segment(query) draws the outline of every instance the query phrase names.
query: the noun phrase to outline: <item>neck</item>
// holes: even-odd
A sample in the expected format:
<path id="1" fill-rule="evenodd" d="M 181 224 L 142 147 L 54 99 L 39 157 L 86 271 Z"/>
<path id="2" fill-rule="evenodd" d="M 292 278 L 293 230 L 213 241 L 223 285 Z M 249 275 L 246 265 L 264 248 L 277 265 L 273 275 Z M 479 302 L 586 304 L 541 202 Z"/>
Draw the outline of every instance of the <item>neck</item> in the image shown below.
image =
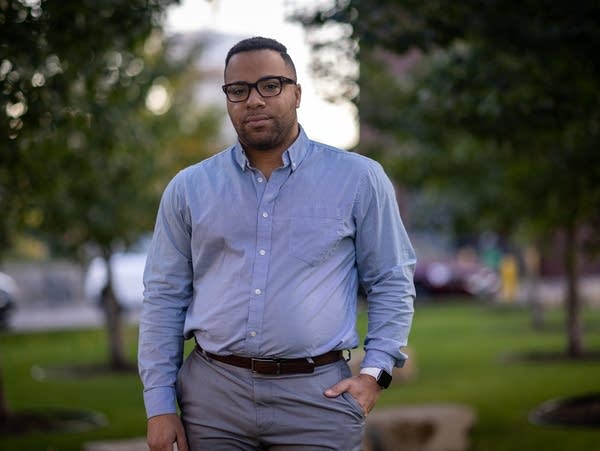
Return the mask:
<path id="1" fill-rule="evenodd" d="M 259 149 L 242 143 L 247 157 L 252 167 L 258 169 L 268 179 L 273 171 L 283 165 L 282 155 L 294 142 L 298 137 L 300 130 L 298 125 L 295 126 L 296 133 L 291 135 L 280 146 L 270 149 Z"/>

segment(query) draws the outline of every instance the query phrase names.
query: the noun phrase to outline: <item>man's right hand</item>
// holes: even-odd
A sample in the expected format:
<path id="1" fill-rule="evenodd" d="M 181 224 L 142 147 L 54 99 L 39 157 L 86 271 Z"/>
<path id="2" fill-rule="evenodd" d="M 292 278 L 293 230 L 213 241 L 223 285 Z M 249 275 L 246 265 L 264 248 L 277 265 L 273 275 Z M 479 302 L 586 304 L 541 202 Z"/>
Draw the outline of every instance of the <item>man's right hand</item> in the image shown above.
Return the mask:
<path id="1" fill-rule="evenodd" d="M 147 435 L 147 441 L 151 451 L 173 451 L 173 443 L 177 443 L 178 451 L 188 451 L 187 441 L 182 423 L 178 415 L 174 414 L 165 414 L 152 417 L 148 420 Z"/>

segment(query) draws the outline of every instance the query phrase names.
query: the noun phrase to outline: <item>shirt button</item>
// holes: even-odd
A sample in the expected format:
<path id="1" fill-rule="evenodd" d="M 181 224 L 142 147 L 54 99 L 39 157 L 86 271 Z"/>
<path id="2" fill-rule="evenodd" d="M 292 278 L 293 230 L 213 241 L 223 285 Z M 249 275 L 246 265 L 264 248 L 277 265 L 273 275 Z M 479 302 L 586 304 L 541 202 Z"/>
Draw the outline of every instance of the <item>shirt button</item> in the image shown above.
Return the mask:
<path id="1" fill-rule="evenodd" d="M 250 334 L 251 337 L 254 337 L 258 334 L 254 331 L 251 331 Z"/>
<path id="2" fill-rule="evenodd" d="M 257 179 L 258 183 L 261 183 L 265 180 L 261 177 L 258 177 Z"/>
<path id="3" fill-rule="evenodd" d="M 266 212 L 263 212 L 262 214 L 263 218 L 266 218 L 270 215 Z"/>
<path id="4" fill-rule="evenodd" d="M 259 252 L 260 255 L 263 256 L 267 253 L 266 252 L 264 249 L 261 249 Z"/>
<path id="5" fill-rule="evenodd" d="M 259 289 L 255 289 L 254 293 L 257 295 L 259 295 L 263 292 Z"/>

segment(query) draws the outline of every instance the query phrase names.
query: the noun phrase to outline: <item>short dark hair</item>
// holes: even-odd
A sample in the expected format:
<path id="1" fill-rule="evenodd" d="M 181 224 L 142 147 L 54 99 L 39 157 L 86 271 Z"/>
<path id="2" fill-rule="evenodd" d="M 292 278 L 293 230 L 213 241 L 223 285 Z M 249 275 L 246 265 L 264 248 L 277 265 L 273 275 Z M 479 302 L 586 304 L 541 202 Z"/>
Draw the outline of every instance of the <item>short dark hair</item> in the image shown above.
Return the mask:
<path id="1" fill-rule="evenodd" d="M 287 66 L 291 68 L 295 78 L 297 75 L 295 66 L 291 57 L 287 52 L 287 47 L 274 39 L 257 36 L 256 37 L 248 38 L 240 41 L 231 48 L 227 54 L 225 61 L 225 71 L 232 56 L 239 53 L 260 50 L 272 50 L 278 52 Z"/>

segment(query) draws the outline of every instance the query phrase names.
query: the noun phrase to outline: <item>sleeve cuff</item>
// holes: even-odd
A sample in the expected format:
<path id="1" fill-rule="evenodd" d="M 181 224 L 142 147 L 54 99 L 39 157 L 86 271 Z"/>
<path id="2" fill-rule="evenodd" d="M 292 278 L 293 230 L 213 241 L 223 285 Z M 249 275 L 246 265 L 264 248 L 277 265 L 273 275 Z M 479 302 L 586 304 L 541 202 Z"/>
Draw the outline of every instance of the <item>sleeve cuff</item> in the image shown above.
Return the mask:
<path id="1" fill-rule="evenodd" d="M 144 391 L 143 395 L 147 418 L 159 415 L 171 413 L 177 413 L 176 396 L 175 389 L 171 387 L 158 387 Z"/>
<path id="2" fill-rule="evenodd" d="M 376 381 L 380 374 L 381 370 L 380 368 L 370 367 L 365 367 L 360 369 L 360 374 L 366 374 L 372 376 L 375 380 L 376 378 Z"/>
<path id="3" fill-rule="evenodd" d="M 393 357 L 385 352 L 373 349 L 371 349 L 366 351 L 365 356 L 361 364 L 361 368 L 379 368 L 384 370 L 390 374 L 392 374 L 394 366 L 400 368 L 404 366 L 404 364 L 408 357 L 405 353 L 400 352 L 402 358 L 397 360 Z"/>

